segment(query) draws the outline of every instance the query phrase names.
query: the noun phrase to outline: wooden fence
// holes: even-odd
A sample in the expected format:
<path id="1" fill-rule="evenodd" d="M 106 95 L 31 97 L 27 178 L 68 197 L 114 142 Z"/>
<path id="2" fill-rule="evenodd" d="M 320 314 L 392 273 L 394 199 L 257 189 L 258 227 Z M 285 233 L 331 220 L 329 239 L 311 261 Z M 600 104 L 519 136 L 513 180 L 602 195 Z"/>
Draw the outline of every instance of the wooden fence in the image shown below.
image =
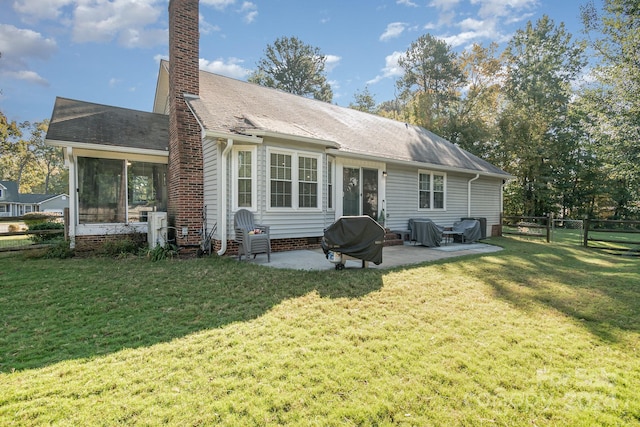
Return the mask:
<path id="1" fill-rule="evenodd" d="M 608 220 L 586 219 L 584 222 L 584 236 L 583 245 L 590 248 L 601 249 L 613 253 L 640 256 L 640 221 L 616 220 Z"/>
<path id="2" fill-rule="evenodd" d="M 552 221 L 550 216 L 507 216 L 501 215 L 502 235 L 511 235 L 524 236 L 538 238 L 545 238 L 547 242 L 550 242 Z"/>
<path id="3" fill-rule="evenodd" d="M 40 248 L 49 245 L 47 241 L 55 236 L 65 237 L 68 235 L 66 224 L 68 224 L 64 215 L 46 215 L 48 221 L 54 221 L 64 224 L 64 228 L 55 229 L 30 230 L 25 222 L 30 217 L 0 217 L 0 252 L 15 251 Z"/>

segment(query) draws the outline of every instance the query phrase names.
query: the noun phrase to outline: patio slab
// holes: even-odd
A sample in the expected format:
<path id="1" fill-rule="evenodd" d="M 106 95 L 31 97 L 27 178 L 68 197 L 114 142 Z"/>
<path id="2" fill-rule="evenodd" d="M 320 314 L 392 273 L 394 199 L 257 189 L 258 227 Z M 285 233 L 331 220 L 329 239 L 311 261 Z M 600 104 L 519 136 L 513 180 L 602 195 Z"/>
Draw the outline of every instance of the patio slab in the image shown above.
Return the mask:
<path id="1" fill-rule="evenodd" d="M 455 243 L 437 247 L 427 247 L 405 243 L 404 245 L 383 247 L 383 261 L 379 266 L 369 262 L 368 268 L 384 269 L 455 257 L 472 254 L 498 252 L 503 248 L 483 243 L 461 244 Z M 283 268 L 301 270 L 328 270 L 335 269 L 335 265 L 327 260 L 321 248 L 313 250 L 297 250 L 271 253 L 271 262 L 267 262 L 267 255 L 261 254 L 249 262 L 273 268 Z M 345 269 L 358 269 L 362 267 L 362 260 L 346 260 Z"/>

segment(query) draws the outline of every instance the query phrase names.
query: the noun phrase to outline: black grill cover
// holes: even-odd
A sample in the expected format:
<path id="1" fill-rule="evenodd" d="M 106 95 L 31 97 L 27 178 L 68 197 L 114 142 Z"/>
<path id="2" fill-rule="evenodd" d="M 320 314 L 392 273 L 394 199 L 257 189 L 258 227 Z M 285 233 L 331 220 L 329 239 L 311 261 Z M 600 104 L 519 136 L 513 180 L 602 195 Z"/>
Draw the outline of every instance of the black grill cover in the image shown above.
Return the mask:
<path id="1" fill-rule="evenodd" d="M 326 255 L 329 251 L 338 252 L 365 261 L 370 261 L 377 265 L 382 263 L 382 254 L 385 232 L 384 228 L 369 216 L 343 216 L 325 230 L 321 245 Z"/>

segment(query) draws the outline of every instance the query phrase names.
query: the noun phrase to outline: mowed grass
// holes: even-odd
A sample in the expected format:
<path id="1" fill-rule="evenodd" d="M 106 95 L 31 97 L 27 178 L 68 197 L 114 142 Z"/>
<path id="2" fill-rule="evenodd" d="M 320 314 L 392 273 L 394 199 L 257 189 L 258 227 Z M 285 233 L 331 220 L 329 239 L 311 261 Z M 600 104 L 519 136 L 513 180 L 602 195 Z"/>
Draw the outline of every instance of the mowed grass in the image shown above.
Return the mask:
<path id="1" fill-rule="evenodd" d="M 632 257 L 613 256 L 575 246 L 494 237 L 491 242 L 505 247 L 501 252 L 395 269 L 308 272 L 272 269 L 218 257 L 152 263 L 144 259 L 111 260 L 107 259 L 29 260 L 0 256 L 0 425 L 243 425 L 389 426 L 466 425 L 640 425 L 640 260 Z"/>

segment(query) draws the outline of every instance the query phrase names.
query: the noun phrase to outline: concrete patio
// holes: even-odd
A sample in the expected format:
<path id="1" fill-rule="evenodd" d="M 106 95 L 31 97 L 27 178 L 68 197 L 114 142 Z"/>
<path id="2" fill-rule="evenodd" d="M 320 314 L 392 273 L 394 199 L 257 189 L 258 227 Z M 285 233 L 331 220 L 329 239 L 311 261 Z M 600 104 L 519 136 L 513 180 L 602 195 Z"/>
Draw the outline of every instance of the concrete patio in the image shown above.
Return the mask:
<path id="1" fill-rule="evenodd" d="M 399 266 L 417 264 L 423 262 L 474 254 L 496 252 L 502 250 L 502 248 L 484 243 L 475 243 L 467 244 L 453 243 L 437 247 L 426 247 L 405 242 L 403 245 L 383 247 L 383 261 L 379 266 L 369 262 L 368 268 L 385 269 Z M 327 260 L 321 248 L 313 250 L 299 250 L 271 253 L 271 262 L 267 262 L 266 254 L 260 254 L 249 262 L 274 268 L 284 268 L 302 270 L 328 270 L 335 269 L 335 265 Z M 345 269 L 357 269 L 362 268 L 362 260 L 348 260 L 345 264 Z"/>

